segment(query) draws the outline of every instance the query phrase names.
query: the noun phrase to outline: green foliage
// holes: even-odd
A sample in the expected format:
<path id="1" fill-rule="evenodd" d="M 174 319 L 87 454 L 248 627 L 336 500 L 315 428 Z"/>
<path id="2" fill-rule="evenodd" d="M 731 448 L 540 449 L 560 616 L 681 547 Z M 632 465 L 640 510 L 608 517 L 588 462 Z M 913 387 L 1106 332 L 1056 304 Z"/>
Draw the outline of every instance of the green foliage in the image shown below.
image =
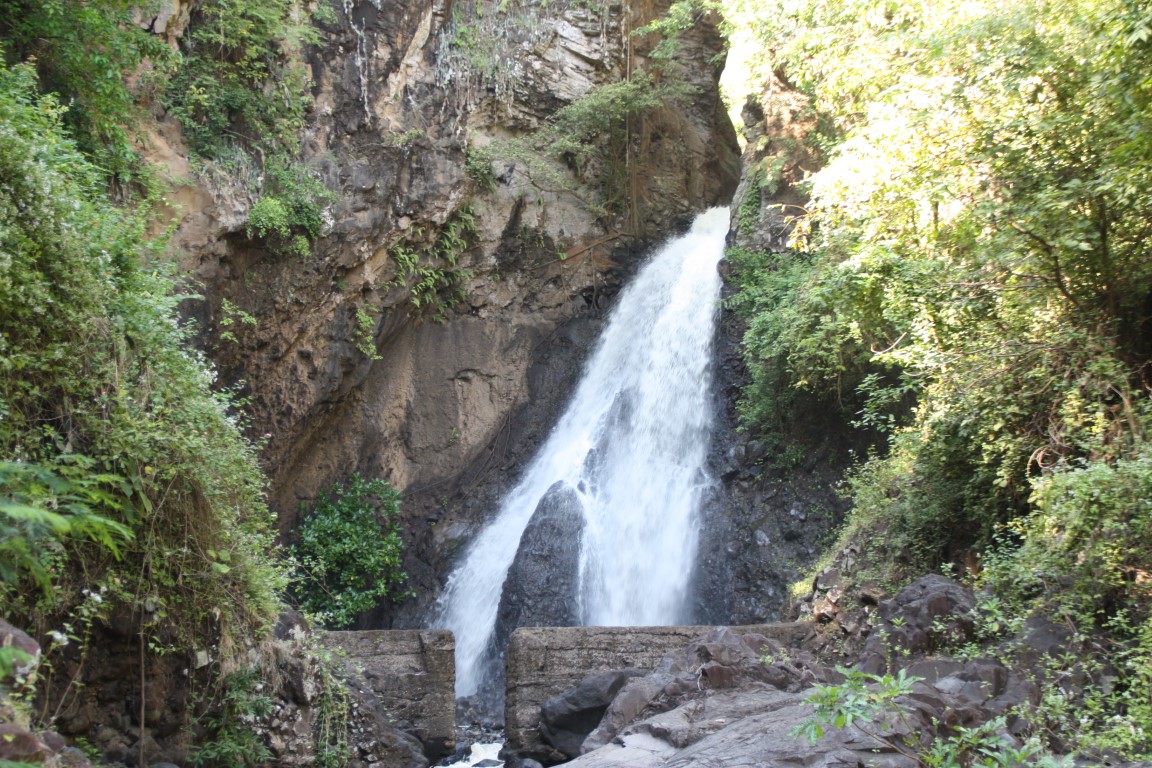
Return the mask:
<path id="1" fill-rule="evenodd" d="M 1141 627 L 1125 626 L 1129 642 L 1119 648 L 1114 658 L 1119 673 L 1117 686 L 1106 694 L 1107 706 L 1102 708 L 1102 724 L 1089 735 L 1091 739 L 1101 750 L 1114 750 L 1123 754 L 1148 756 L 1152 754 L 1152 617 L 1147 617 Z"/>
<path id="2" fill-rule="evenodd" d="M 247 231 L 249 237 L 258 237 L 266 240 L 273 252 L 285 255 L 306 256 L 311 253 L 311 244 L 321 233 L 324 225 L 323 208 L 337 197 L 304 166 L 280 156 L 271 159 L 267 164 L 262 196 L 253 205 L 249 212 Z"/>
<path id="3" fill-rule="evenodd" d="M 470 162 L 470 176 L 483 186 L 491 176 L 491 163 L 497 159 L 515 162 L 531 183 L 540 188 L 571 194 L 597 213 L 610 216 L 619 216 L 629 211 L 632 204 L 629 195 L 631 176 L 638 170 L 629 166 L 632 161 L 631 139 L 637 134 L 642 119 L 656 109 L 671 106 L 686 98 L 693 91 L 689 85 L 673 77 L 659 78 L 646 71 L 637 71 L 630 79 L 598 86 L 556 112 L 545 127 L 530 138 L 494 141 L 480 150 L 474 150 L 475 160 Z"/>
<path id="4" fill-rule="evenodd" d="M 94 461 L 82 456 L 60 456 L 59 474 L 41 466 L 0 461 L 0 581 L 14 587 L 28 576 L 48 597 L 52 586 L 51 567 L 59 557 L 60 541 L 68 538 L 89 539 L 119 558 L 121 542 L 133 538 L 133 532 L 125 525 L 94 513 L 94 508 L 116 511 L 121 507 L 124 477 L 90 472 Z"/>
<path id="5" fill-rule="evenodd" d="M 556 112 L 552 120 L 558 135 L 568 141 L 556 150 L 561 153 L 571 152 L 581 156 L 588 152 L 588 143 L 605 133 L 615 133 L 624 128 L 624 122 L 630 117 L 663 105 L 665 97 L 673 95 L 670 86 L 659 87 L 649 73 L 640 71 L 631 79 L 598 86 Z"/>
<path id="6" fill-rule="evenodd" d="M 34 657 L 20 649 L 6 646 L 0 648 L 0 680 L 5 679 L 14 675 L 16 670 L 32 661 Z"/>
<path id="7" fill-rule="evenodd" d="M 763 204 L 761 191 L 763 178 L 763 172 L 758 169 L 750 171 L 750 181 L 748 189 L 737 210 L 736 219 L 737 231 L 742 234 L 749 234 L 760 222 Z"/>
<path id="8" fill-rule="evenodd" d="M 435 232 L 430 246 L 421 244 L 425 234 L 418 229 L 410 234 L 408 239 L 389 248 L 389 253 L 397 264 L 397 275 L 392 284 L 408 289 L 410 306 L 421 312 L 429 312 L 436 322 L 446 321 L 448 310 L 466 298 L 465 286 L 471 275 L 470 271 L 457 268 L 458 260 L 470 246 L 470 241 L 475 235 L 475 214 L 470 205 L 464 205 L 452 214 L 446 223 Z"/>
<path id="9" fill-rule="evenodd" d="M 419 129 L 414 128 L 400 133 L 388 133 L 383 136 L 384 143 L 391 146 L 407 149 L 412 148 L 421 139 L 425 137 L 425 132 Z"/>
<path id="10" fill-rule="evenodd" d="M 617 215 L 626 210 L 631 135 L 636 128 L 635 121 L 655 109 L 678 102 L 688 95 L 690 88 L 681 81 L 670 79 L 659 81 L 650 73 L 640 70 L 627 80 L 598 86 L 558 111 L 538 140 L 551 156 L 562 161 L 575 172 L 577 179 L 582 181 L 594 175 L 598 194 L 603 208 Z"/>
<path id="11" fill-rule="evenodd" d="M 1065 680 L 1078 676 L 1084 683 L 1075 687 L 1055 685 L 1043 690 L 1041 702 L 1030 717 L 1033 728 L 1049 742 L 1069 752 L 1121 754 L 1140 761 L 1152 754 L 1152 720 L 1149 672 L 1152 668 L 1152 644 L 1146 619 L 1143 627 L 1134 623 L 1128 611 L 1122 610 L 1109 620 L 1106 634 L 1097 631 L 1091 635 L 1075 632 L 1064 653 L 1046 660 L 1040 673 L 1047 680 Z M 1072 622 L 1066 613 L 1064 622 Z"/>
<path id="12" fill-rule="evenodd" d="M 1088 461 L 1079 466 L 1064 466 L 1033 480 L 1032 513 L 1008 526 L 1021 543 L 1010 555 L 1011 561 L 1000 560 L 990 576 L 995 579 L 1013 578 L 1026 573 L 1035 585 L 1056 581 L 1072 586 L 1068 598 L 1083 601 L 1078 610 L 1103 618 L 1114 605 L 1128 596 L 1135 582 L 1152 572 L 1152 446 L 1144 445 L 1136 456 L 1114 461 Z M 1018 591 L 1022 584 L 1001 584 L 1003 591 Z"/>
<path id="13" fill-rule="evenodd" d="M 836 669 L 845 679 L 841 685 L 817 685 L 808 700 L 814 707 L 813 713 L 794 729 L 791 735 L 805 737 L 811 744 L 822 738 L 827 728 L 843 729 L 871 722 L 894 711 L 900 711 L 895 700 L 912 692 L 912 687 L 920 678 L 908 677 L 903 669 L 896 675 L 874 675 L 842 667 Z"/>
<path id="14" fill-rule="evenodd" d="M 351 703 L 348 683 L 341 677 L 342 665 L 331 649 L 315 642 L 307 648 L 306 656 L 315 664 L 320 684 L 317 699 L 317 716 L 314 729 L 317 768 L 343 768 L 348 765 L 351 755 L 349 745 L 349 721 L 351 713 Z"/>
<path id="15" fill-rule="evenodd" d="M 228 165 L 238 149 L 259 158 L 262 172 L 255 189 L 259 196 L 249 212 L 248 236 L 264 239 L 274 254 L 306 256 L 323 228 L 323 209 L 337 197 L 299 159 L 299 135 L 312 102 L 308 72 L 302 56 L 302 46 L 317 40 L 317 32 L 296 0 L 210 0 L 196 6 L 183 41 L 183 58 L 170 77 L 163 96 L 167 109 L 180 121 L 193 151 L 203 162 Z"/>
<path id="16" fill-rule="evenodd" d="M 3 0 L 0 4 L 0 40 L 7 63 L 29 62 L 37 68 L 41 89 L 57 95 L 59 103 L 70 104 L 64 121 L 84 152 L 95 159 L 101 170 L 125 184 L 140 170 L 130 139 L 130 130 L 142 113 L 125 83 L 125 77 L 136 74 L 146 62 L 162 70 L 170 58 L 169 48 L 157 37 L 140 28 L 133 19 L 134 9 L 153 5 L 122 0 Z"/>
<path id="17" fill-rule="evenodd" d="M 237 323 L 249 326 L 255 326 L 258 322 L 253 315 L 240 309 L 230 299 L 224 298 L 221 303 L 221 317 L 219 323 L 220 327 L 224 329 L 220 333 L 220 340 L 236 343 L 238 340 L 233 330 Z"/>
<path id="18" fill-rule="evenodd" d="M 381 600 L 399 596 L 406 576 L 402 569 L 402 544 L 398 519 L 400 494 L 382 479 L 364 479 L 357 472 L 346 483 L 328 489 L 305 517 L 298 531 L 299 543 L 292 549 L 303 569 L 303 579 L 296 584 L 294 591 L 302 609 L 316 617 L 329 629 L 340 629 L 350 626 L 358 615 L 374 607 Z"/>
<path id="19" fill-rule="evenodd" d="M 1076 629 L 1079 640 L 1103 633 L 1110 662 L 1108 686 L 1088 685 L 1077 700 L 1050 694 L 1040 714 L 1048 730 L 1067 739 L 1074 733 L 1078 745 L 1136 756 L 1152 755 L 1152 584 L 1147 577 L 1152 571 L 1152 516 L 1148 510 L 1152 489 L 1152 448 L 1145 444 L 1135 456 L 1110 462 L 1099 460 L 1061 468 L 1033 480 L 1032 513 L 1005 526 L 995 549 L 987 554 L 982 580 L 985 587 L 1017 617 L 1037 610 Z M 1070 649 L 1069 660 L 1058 660 L 1049 674 L 1053 677 L 1087 667 L 1094 676 L 1103 672 L 1090 667 L 1088 648 Z"/>
<path id="20" fill-rule="evenodd" d="M 729 301 L 729 307 L 748 322 L 743 342 L 752 380 L 739 407 L 744 423 L 771 430 L 779 428 L 790 415 L 796 389 L 803 389 L 852 403 L 854 392 L 868 369 L 870 354 L 859 329 L 839 316 L 834 309 L 849 297 L 871 302 L 880 280 L 826 280 L 813 256 L 795 250 L 773 255 L 734 247 L 725 256 L 733 266 L 737 291 Z"/>
<path id="21" fill-rule="evenodd" d="M 945 739 L 936 740 L 921 756 L 922 763 L 929 768 L 1002 768 L 1032 766 L 1039 768 L 1067 768 L 1073 764 L 1070 758 L 1062 758 L 1046 753 L 1042 745 L 1035 740 L 1029 740 L 1018 746 L 1004 737 L 1007 719 L 1001 716 L 974 727 L 958 727 L 955 734 Z"/>
<path id="22" fill-rule="evenodd" d="M 1033 474 L 1069 461 L 1129 456 L 1144 432 L 1138 371 L 1150 351 L 1140 334 L 1152 280 L 1145 228 L 1152 202 L 1141 183 L 1152 148 L 1133 131 L 1152 114 L 1150 94 L 1125 73 L 1146 67 L 1149 52 L 1117 32 L 1139 24 L 1124 4 L 1061 2 L 1058 10 L 1027 0 L 978 8 L 970 4 L 931 13 L 910 6 L 802 4 L 776 18 L 781 64 L 844 131 L 827 167 L 813 176 L 811 212 L 798 223 L 795 245 L 804 256 L 775 257 L 803 262 L 791 272 L 776 265 L 751 265 L 737 302 L 750 318 L 746 345 L 755 380 L 855 391 L 862 423 L 892 432 L 889 470 L 867 470 L 856 484 L 858 507 L 924 544 L 921 568 L 967 545 L 986 546 L 997 524 L 1027 513 Z M 903 436 L 893 406 L 914 396 L 920 404 Z M 971 530 L 969 541 L 930 541 L 940 525 Z M 773 406 L 753 388 L 745 411 L 760 420 Z"/>
<path id="23" fill-rule="evenodd" d="M 641 36 L 652 34 L 659 34 L 660 40 L 650 55 L 653 59 L 668 61 L 672 60 L 680 50 L 681 34 L 693 28 L 699 21 L 700 15 L 720 10 L 722 4 L 716 0 L 674 0 L 665 13 L 648 24 L 633 31 L 632 35 Z"/>
<path id="24" fill-rule="evenodd" d="M 267 744 L 266 728 L 276 715 L 275 701 L 270 694 L 276 690 L 272 680 L 281 680 L 285 655 L 290 655 L 296 665 L 296 672 L 312 692 L 312 711 L 311 730 L 314 764 L 320 768 L 343 768 L 351 758 L 348 742 L 351 703 L 344 663 L 338 653 L 322 644 L 315 633 L 293 633 L 274 649 L 261 648 L 259 665 L 228 674 L 213 685 L 207 708 L 212 714 L 201 721 L 203 733 L 191 751 L 189 763 L 197 768 L 238 768 L 270 765 L 274 757 Z"/>
<path id="25" fill-rule="evenodd" d="M 501 162 L 512 165 L 515 173 L 519 174 L 537 189 L 572 196 L 591 210 L 600 213 L 606 212 L 598 200 L 595 192 L 573 177 L 571 171 L 552 155 L 550 143 L 537 135 L 495 140 L 485 146 L 469 149 L 466 168 L 469 177 L 482 191 L 490 191 L 495 185 L 494 163 Z"/>
<path id="26" fill-rule="evenodd" d="M 492 167 L 495 160 L 491 147 L 478 147 L 471 144 L 467 147 L 466 158 L 466 175 L 483 192 L 492 191 L 495 187 L 496 179 Z"/>
<path id="27" fill-rule="evenodd" d="M 378 360 L 382 359 L 376 348 L 374 332 L 377 320 L 363 307 L 357 307 L 355 315 L 356 324 L 354 336 L 354 341 L 358 350 L 371 360 Z"/>
<path id="28" fill-rule="evenodd" d="M 1141 628 L 1152 610 L 1149 588 L 1149 429 L 1152 413 L 1145 371 L 1152 355 L 1147 333 L 1152 295 L 1152 138 L 1152 89 L 1143 75 L 1152 64 L 1148 10 L 1123 0 L 1020 0 L 920 6 L 865 1 L 844 3 L 802 2 L 759 12 L 770 65 L 811 98 L 831 130 L 820 135 L 829 163 L 811 178 L 809 209 L 794 221 L 793 254 L 734 254 L 739 291 L 732 304 L 747 318 L 746 355 L 753 381 L 743 410 L 749 426 L 770 425 L 788 405 L 779 393 L 795 387 L 835 392 L 861 423 L 886 435 L 886 444 L 848 479 L 854 509 L 844 537 L 867 545 L 859 560 L 890 583 L 959 558 L 968 550 L 984 553 L 984 582 L 1006 611 L 1057 615 L 1085 637 L 1102 631 L 1122 651 L 1147 659 Z M 1121 698 L 1095 693 L 1081 741 L 1114 743 L 1134 754 L 1146 749 L 1145 678 L 1126 676 Z"/>
<path id="29" fill-rule="evenodd" d="M 247 228 L 248 236 L 264 238 L 274 234 L 285 239 L 291 238 L 291 226 L 288 210 L 281 199 L 274 197 L 263 197 L 253 204 L 249 212 Z"/>
<path id="30" fill-rule="evenodd" d="M 18 581 L 0 583 L 0 592 L 11 616 L 48 622 L 82 602 L 79 584 L 120 583 L 115 599 L 143 616 L 147 636 L 162 627 L 167 641 L 183 649 L 258 628 L 275 616 L 281 575 L 267 555 L 272 547 L 272 522 L 263 500 L 263 480 L 252 449 L 242 438 L 227 396 L 212 394 L 213 372 L 188 344 L 191 331 L 178 321 L 172 283 L 150 259 L 158 245 L 146 240 L 147 208 L 125 211 L 107 202 L 101 176 L 66 135 L 58 102 L 39 95 L 31 68 L 0 69 L 0 424 L 0 459 L 3 463 L 4 525 L 15 534 L 5 540 L 5 558 L 21 547 Z M 52 578 L 51 600 L 23 587 Z"/>
<path id="31" fill-rule="evenodd" d="M 279 253 L 306 254 L 321 229 L 321 211 L 334 197 L 299 161 L 299 133 L 312 102 L 307 66 L 302 62 L 301 48 L 319 38 L 298 0 L 206 0 L 195 5 L 180 51 L 172 51 L 161 38 L 140 27 L 135 17 L 154 11 L 158 3 L 121 0 L 3 0 L 0 4 L 0 40 L 8 62 L 29 61 L 38 69 L 40 87 L 70 105 L 63 119 L 74 139 L 117 190 L 154 189 L 155 180 L 132 144 L 137 121 L 144 115 L 137 102 L 155 87 L 167 112 L 179 120 L 197 158 L 227 165 L 238 149 L 257 157 L 264 173 L 248 231 L 269 240 L 270 249 Z"/>
<path id="32" fill-rule="evenodd" d="M 903 669 L 896 675 L 871 675 L 854 669 L 836 668 L 845 680 L 839 685 L 817 685 L 808 700 L 815 709 L 790 735 L 806 737 L 811 744 L 822 738 L 827 728 L 853 728 L 873 742 L 876 748 L 894 750 L 928 768 L 1001 768 L 1031 766 L 1054 768 L 1071 765 L 1070 759 L 1054 757 L 1034 738 L 1018 746 L 1004 736 L 1006 721 L 1004 717 L 994 718 L 974 727 L 957 727 L 951 735 L 935 737 L 925 748 L 921 746 L 919 730 L 913 729 L 910 736 L 900 734 L 908 732 L 908 717 L 915 711 L 906 698 L 920 678 L 908 677 Z M 905 728 L 887 728 L 885 724 L 894 720 L 903 724 Z"/>
<path id="33" fill-rule="evenodd" d="M 190 763 L 196 768 L 255 768 L 269 763 L 274 757 L 261 736 L 252 727 L 253 721 L 268 715 L 273 707 L 273 699 L 263 692 L 264 685 L 258 667 L 233 673 L 222 681 L 223 693 L 218 715 L 206 724 L 210 735 L 195 747 L 190 756 Z"/>
<path id="34" fill-rule="evenodd" d="M 257 147 L 270 154 L 283 150 L 293 155 L 300 145 L 297 136 L 311 102 L 306 66 L 297 56 L 301 46 L 315 39 L 316 32 L 295 0 L 209 0 L 196 7 L 183 40 L 183 59 L 168 83 L 164 96 L 169 111 L 180 120 L 192 148 L 203 158 L 220 158 L 233 143 Z"/>

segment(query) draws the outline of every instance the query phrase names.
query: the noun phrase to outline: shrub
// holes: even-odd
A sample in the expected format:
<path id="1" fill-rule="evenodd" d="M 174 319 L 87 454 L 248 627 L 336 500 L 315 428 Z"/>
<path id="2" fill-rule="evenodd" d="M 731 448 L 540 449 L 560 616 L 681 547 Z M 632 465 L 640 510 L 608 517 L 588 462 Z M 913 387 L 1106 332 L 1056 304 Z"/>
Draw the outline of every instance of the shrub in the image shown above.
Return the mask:
<path id="1" fill-rule="evenodd" d="M 310 252 L 310 244 L 320 235 L 323 228 L 323 208 L 337 197 L 306 167 L 283 156 L 277 156 L 268 161 L 262 195 L 250 209 L 247 230 L 248 237 L 264 238 L 274 253 L 304 256 Z"/>
<path id="2" fill-rule="evenodd" d="M 381 600 L 400 596 L 402 586 L 407 577 L 402 568 L 403 545 L 398 521 L 400 493 L 381 479 L 366 479 L 356 472 L 345 484 L 333 486 L 325 492 L 305 518 L 298 531 L 299 541 L 292 551 L 303 569 L 303 577 L 294 591 L 300 607 L 331 630 L 349 627 L 359 614 L 371 609 Z"/>
<path id="3" fill-rule="evenodd" d="M 125 82 L 126 76 L 136 74 L 146 61 L 162 70 L 171 58 L 169 49 L 160 38 L 141 28 L 133 19 L 134 7 L 148 4 L 116 0 L 3 0 L 0 4 L 0 34 L 7 60 L 34 63 L 42 88 L 70 106 L 63 120 L 83 151 L 96 159 L 99 168 L 121 181 L 139 166 L 128 133 L 143 113 Z"/>
<path id="4" fill-rule="evenodd" d="M 282 576 L 271 558 L 272 520 L 263 499 L 264 481 L 251 446 L 242 438 L 228 395 L 212 393 L 213 371 L 188 343 L 192 330 L 179 321 L 176 308 L 181 299 L 159 263 L 148 263 L 160 246 L 146 239 L 147 209 L 117 209 L 105 196 L 101 173 L 87 161 L 64 131 L 62 109 L 54 98 L 41 96 L 31 67 L 0 68 L 0 436 L 2 515 L 9 576 L 0 585 L 0 601 L 14 619 L 51 626 L 82 601 L 81 588 L 120 583 L 109 599 L 142 616 L 144 636 L 180 650 L 208 647 L 258 630 L 276 615 Z M 30 586 L 52 579 L 50 598 Z"/>
<path id="5" fill-rule="evenodd" d="M 414 309 L 429 315 L 437 322 L 445 322 L 448 310 L 466 298 L 465 286 L 472 276 L 470 271 L 458 268 L 458 262 L 475 236 L 475 213 L 470 204 L 465 204 L 454 212 L 443 226 L 432 232 L 432 243 L 416 239 L 424 236 L 424 231 L 417 229 L 412 240 L 399 242 L 388 250 L 397 265 L 397 274 L 392 284 L 408 289 L 408 301 Z M 365 354 L 369 354 L 368 345 L 361 347 Z"/>
<path id="6" fill-rule="evenodd" d="M 211 768 L 217 766 L 231 768 L 254 768 L 268 764 L 274 756 L 259 733 L 252 726 L 272 711 L 275 701 L 263 691 L 260 668 L 253 668 L 232 673 L 221 681 L 222 693 L 218 715 L 205 724 L 212 738 L 196 745 L 190 756 L 190 764 L 195 768 Z"/>
<path id="7" fill-rule="evenodd" d="M 93 512 L 93 507 L 123 511 L 123 502 L 109 481 L 118 482 L 118 477 L 89 473 L 92 462 L 84 457 L 62 457 L 55 472 L 43 466 L 0 461 L 0 582 L 17 585 L 27 576 L 49 596 L 52 585 L 51 568 L 62 542 L 71 539 L 87 539 L 104 547 L 119 558 L 121 543 L 134 537 L 133 531 L 125 525 Z"/>
<path id="8" fill-rule="evenodd" d="M 1001 716 L 974 727 L 955 727 L 953 735 L 936 737 L 923 747 L 920 734 L 908 721 L 917 711 L 908 701 L 914 685 L 920 678 L 907 676 L 904 669 L 895 675 L 871 675 L 854 669 L 838 668 L 845 681 L 838 685 L 817 685 L 808 700 L 814 707 L 813 712 L 792 731 L 790 735 L 806 737 L 811 744 L 820 739 L 828 728 L 843 729 L 852 728 L 877 751 L 895 751 L 927 768 L 1003 768 L 1034 765 L 1038 768 L 1066 768 L 1072 761 L 1052 756 L 1035 737 L 1018 746 L 1005 736 L 1006 718 Z M 886 727 L 894 721 L 903 727 Z"/>
<path id="9" fill-rule="evenodd" d="M 306 66 L 293 60 L 302 45 L 315 39 L 316 32 L 294 0 L 209 0 L 196 6 L 183 41 L 183 60 L 170 79 L 163 97 L 170 112 L 179 119 L 194 151 L 202 157 L 217 158 L 233 145 L 260 146 L 264 152 L 274 152 L 277 148 L 295 151 L 299 145 L 297 136 L 311 102 Z"/>

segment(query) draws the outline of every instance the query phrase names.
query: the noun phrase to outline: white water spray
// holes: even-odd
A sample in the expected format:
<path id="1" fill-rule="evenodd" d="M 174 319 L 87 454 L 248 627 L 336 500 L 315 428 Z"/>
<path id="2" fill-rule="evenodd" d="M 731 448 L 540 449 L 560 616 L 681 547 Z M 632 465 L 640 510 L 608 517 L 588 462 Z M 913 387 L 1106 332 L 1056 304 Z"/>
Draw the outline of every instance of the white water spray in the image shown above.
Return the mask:
<path id="1" fill-rule="evenodd" d="M 716 265 L 723 253 L 729 210 L 717 207 L 698 216 L 690 232 L 664 245 L 624 290 L 567 410 L 490 523 L 473 542 L 447 584 L 440 601 L 439 624 L 453 630 L 456 640 L 456 696 L 474 695 L 483 678 L 485 657 L 493 636 L 503 585 L 525 529 L 543 495 L 559 480 L 577 491 L 586 522 L 580 548 L 579 609 L 585 625 L 643 626 L 673 624 L 685 620 L 690 579 L 697 547 L 700 502 L 711 481 L 704 469 L 711 426 L 710 396 L 712 340 L 720 286 Z"/>

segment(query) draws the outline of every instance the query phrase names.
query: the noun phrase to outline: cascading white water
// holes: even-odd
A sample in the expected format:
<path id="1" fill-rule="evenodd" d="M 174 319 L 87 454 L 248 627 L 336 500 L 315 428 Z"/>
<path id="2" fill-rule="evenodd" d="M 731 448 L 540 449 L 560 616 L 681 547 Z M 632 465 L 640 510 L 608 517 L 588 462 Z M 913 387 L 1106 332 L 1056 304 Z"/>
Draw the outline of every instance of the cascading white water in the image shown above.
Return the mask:
<path id="1" fill-rule="evenodd" d="M 490 523 L 473 542 L 447 584 L 440 601 L 438 625 L 452 629 L 456 638 L 456 696 L 472 696 L 481 683 L 506 575 L 514 559 L 522 535 L 543 495 L 559 480 L 576 490 L 585 518 L 579 569 L 579 609 L 584 624 L 631 626 L 671 624 L 684 620 L 698 536 L 700 501 L 710 482 L 705 466 L 711 422 L 711 350 L 720 285 L 716 266 L 722 255 L 729 221 L 728 208 L 716 208 L 699 215 L 688 234 L 671 241 L 656 253 L 623 292 L 564 415 Z"/>

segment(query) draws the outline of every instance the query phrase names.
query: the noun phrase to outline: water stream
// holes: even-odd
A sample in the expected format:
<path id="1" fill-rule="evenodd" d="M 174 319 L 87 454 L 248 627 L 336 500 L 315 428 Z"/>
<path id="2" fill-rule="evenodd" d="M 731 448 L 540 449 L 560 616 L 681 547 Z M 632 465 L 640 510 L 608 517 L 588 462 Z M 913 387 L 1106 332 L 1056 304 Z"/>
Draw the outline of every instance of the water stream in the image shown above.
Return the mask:
<path id="1" fill-rule="evenodd" d="M 456 696 L 474 695 L 499 651 L 491 646 L 502 589 L 522 535 L 543 495 L 560 480 L 576 492 L 584 515 L 584 533 L 580 543 L 578 606 L 582 624 L 627 626 L 662 625 L 689 622 L 689 591 L 699 533 L 701 499 L 712 482 L 705 468 L 712 418 L 710 391 L 712 344 L 720 287 L 717 269 L 729 223 L 729 209 L 717 207 L 698 216 L 689 232 L 660 248 L 623 292 L 590 359 L 569 406 L 495 516 L 472 543 L 448 582 L 439 604 L 436 624 L 453 630 L 456 638 Z"/>

